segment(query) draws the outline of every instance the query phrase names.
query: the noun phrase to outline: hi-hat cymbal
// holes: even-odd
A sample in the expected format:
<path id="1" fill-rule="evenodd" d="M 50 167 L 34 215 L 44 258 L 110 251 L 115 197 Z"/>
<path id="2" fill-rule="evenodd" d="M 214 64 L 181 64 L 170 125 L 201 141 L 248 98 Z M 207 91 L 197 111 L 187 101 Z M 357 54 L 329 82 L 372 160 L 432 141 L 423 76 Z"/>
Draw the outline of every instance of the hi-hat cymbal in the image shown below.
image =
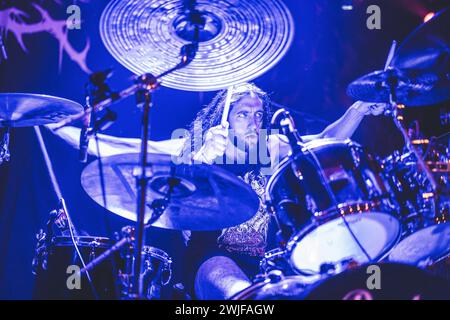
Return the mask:
<path id="1" fill-rule="evenodd" d="M 69 116 L 72 116 L 83 112 L 83 107 L 79 104 L 73 101 L 67 99 L 45 95 L 25 93 L 0 93 L 0 127 L 19 127 L 36 126 L 57 123 Z"/>
<path id="2" fill-rule="evenodd" d="M 235 176 L 224 170 L 213 166 L 201 165 L 174 164 L 171 155 L 149 154 L 149 171 L 151 175 L 148 182 L 146 215 L 145 222 L 149 220 L 150 211 L 149 207 L 154 200 L 164 198 L 169 190 L 168 182 L 175 179 L 179 184 L 173 188 L 170 202 L 163 214 L 152 226 L 169 229 L 182 230 L 216 230 L 237 225 L 246 221 L 256 214 L 259 207 L 259 198 L 251 187 Z M 81 177 L 81 184 L 89 196 L 97 203 L 113 213 L 136 222 L 136 205 L 137 201 L 136 182 L 133 173 L 139 166 L 139 154 L 125 154 L 117 155 L 102 159 L 106 200 L 103 198 L 98 161 L 91 162 L 84 170 Z"/>
<path id="3" fill-rule="evenodd" d="M 241 0 L 237 1 L 221 0 L 212 1 L 206 0 L 190 1 L 168 0 L 112 0 L 107 6 L 102 14 L 100 24 L 100 32 L 104 45 L 117 61 L 135 74 L 151 73 L 156 76 L 176 66 L 180 61 L 180 50 L 183 46 L 192 42 L 194 37 L 194 26 L 191 13 L 194 7 L 202 25 L 198 34 L 200 43 L 195 59 L 187 66 L 163 77 L 161 84 L 166 87 L 190 91 L 208 91 L 221 89 L 257 78 L 276 64 L 285 54 L 292 43 L 294 28 L 292 16 L 281 0 Z"/>

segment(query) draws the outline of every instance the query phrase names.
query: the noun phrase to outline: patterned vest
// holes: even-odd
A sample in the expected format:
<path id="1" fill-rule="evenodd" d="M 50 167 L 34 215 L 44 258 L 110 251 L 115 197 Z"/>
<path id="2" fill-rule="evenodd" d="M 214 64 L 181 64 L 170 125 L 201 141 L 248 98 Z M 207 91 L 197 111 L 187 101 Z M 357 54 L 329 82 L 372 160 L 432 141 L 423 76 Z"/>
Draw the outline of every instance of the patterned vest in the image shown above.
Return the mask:
<path id="1" fill-rule="evenodd" d="M 263 200 L 267 178 L 258 171 L 251 171 L 246 173 L 242 179 L 248 184 L 249 184 L 259 197 L 260 201 L 258 212 L 249 220 L 237 226 L 231 227 L 223 230 L 217 241 L 218 246 L 229 252 L 234 253 L 246 254 L 252 256 L 256 256 L 260 257 L 264 256 L 267 243 L 267 235 L 270 218 L 270 214 L 266 211 Z"/>

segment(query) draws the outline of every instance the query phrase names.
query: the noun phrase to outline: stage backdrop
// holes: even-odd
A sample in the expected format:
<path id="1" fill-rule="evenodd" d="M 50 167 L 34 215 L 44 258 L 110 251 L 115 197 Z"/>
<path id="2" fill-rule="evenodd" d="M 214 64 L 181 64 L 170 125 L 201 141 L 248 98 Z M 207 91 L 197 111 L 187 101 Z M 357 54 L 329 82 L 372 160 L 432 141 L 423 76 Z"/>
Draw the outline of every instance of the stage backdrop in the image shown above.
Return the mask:
<path id="1" fill-rule="evenodd" d="M 341 10 L 341 1 L 285 0 L 294 17 L 296 27 L 293 45 L 286 56 L 277 66 L 255 81 L 262 88 L 270 93 L 275 101 L 324 120 L 308 123 L 300 114 L 295 116 L 303 133 L 317 133 L 343 113 L 353 101 L 345 93 L 348 83 L 360 76 L 383 67 L 392 39 L 402 41 L 422 20 L 421 11 L 404 8 L 406 1 L 379 1 L 382 17 L 382 30 L 370 30 L 366 28 L 367 6 L 378 2 L 354 1 L 354 11 Z M 67 98 L 82 103 L 84 99 L 84 85 L 90 72 L 112 68 L 115 72 L 109 82 L 112 88 L 118 90 L 130 85 L 132 74 L 120 65 L 108 54 L 99 36 L 99 19 L 107 1 L 95 0 L 63 1 L 57 0 L 0 1 L 0 32 L 3 36 L 9 60 L 0 62 L 0 92 L 40 93 Z M 57 204 L 37 141 L 32 128 L 18 128 L 11 131 L 11 162 L 0 165 L 0 299 L 31 299 L 33 284 L 31 264 L 35 248 L 35 233 L 44 226 L 50 212 Z M 44 129 L 44 135 L 55 170 L 74 222 L 78 229 L 92 235 L 108 236 L 130 222 L 106 212 L 92 201 L 81 188 L 80 175 L 84 166 L 78 162 L 78 152 Z M 174 129 L 186 127 L 197 111 L 213 97 L 214 92 L 197 93 L 180 91 L 162 87 L 155 95 L 155 108 L 151 113 L 151 138 L 155 140 L 168 139 Z M 401 146 L 401 140 L 390 120 L 382 117 L 367 117 L 354 138 L 376 154 L 384 155 Z M 126 137 L 139 137 L 141 112 L 134 106 L 134 99 L 130 98 L 114 106 L 119 120 L 104 133 Z M 182 242 L 178 232 L 155 229 L 149 232 L 148 242 L 167 251 L 171 255 L 177 268 L 182 267 Z M 79 29 L 67 29 L 66 21 L 74 13 L 68 7 L 75 4 L 80 8 L 81 24 Z M 409 1 L 420 9 L 420 1 Z"/>

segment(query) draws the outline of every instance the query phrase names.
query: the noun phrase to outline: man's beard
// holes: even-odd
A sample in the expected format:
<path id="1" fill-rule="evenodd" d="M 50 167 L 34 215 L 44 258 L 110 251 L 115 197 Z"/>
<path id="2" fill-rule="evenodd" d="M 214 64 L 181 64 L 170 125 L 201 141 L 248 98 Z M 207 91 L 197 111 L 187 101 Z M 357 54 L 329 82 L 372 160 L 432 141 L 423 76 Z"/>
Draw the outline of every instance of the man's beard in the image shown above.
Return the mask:
<path id="1" fill-rule="evenodd" d="M 257 151 L 259 141 L 259 137 L 253 141 L 249 141 L 246 139 L 240 139 L 236 137 L 235 138 L 233 142 L 233 143 L 236 148 L 247 153 Z"/>
<path id="2" fill-rule="evenodd" d="M 259 162 L 259 158 L 258 154 L 259 150 L 259 138 L 252 141 L 248 141 L 247 139 L 240 139 L 236 137 L 235 138 L 234 145 L 238 150 L 246 152 L 245 153 L 245 164 L 249 165 L 250 164 L 258 164 Z"/>

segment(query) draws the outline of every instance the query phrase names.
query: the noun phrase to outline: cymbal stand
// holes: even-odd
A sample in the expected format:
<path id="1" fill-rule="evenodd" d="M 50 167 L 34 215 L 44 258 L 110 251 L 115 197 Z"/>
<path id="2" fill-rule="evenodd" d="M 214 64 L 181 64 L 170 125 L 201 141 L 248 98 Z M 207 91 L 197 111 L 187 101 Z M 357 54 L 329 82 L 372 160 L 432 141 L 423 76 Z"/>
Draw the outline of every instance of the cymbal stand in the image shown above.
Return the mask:
<path id="1" fill-rule="evenodd" d="M 404 125 L 404 118 L 403 114 L 404 106 L 397 103 L 397 99 L 396 90 L 398 84 L 398 80 L 393 71 L 391 78 L 389 76 L 387 83 L 390 89 L 390 95 L 389 95 L 392 118 L 396 126 L 402 135 L 407 149 L 410 153 L 415 155 L 417 162 L 418 167 L 424 172 L 433 190 L 434 206 L 436 217 L 439 211 L 439 194 L 440 192 L 439 187 L 435 180 L 431 171 L 425 162 L 422 156 L 418 151 L 413 145 L 411 140 Z M 389 68 L 388 67 L 387 71 L 394 70 Z"/>
<path id="2" fill-rule="evenodd" d="M 10 159 L 9 142 L 10 134 L 10 130 L 9 126 L 4 128 L 0 128 L 0 130 L 3 130 L 2 136 L 0 142 L 0 165 L 4 162 L 8 162 Z"/>

